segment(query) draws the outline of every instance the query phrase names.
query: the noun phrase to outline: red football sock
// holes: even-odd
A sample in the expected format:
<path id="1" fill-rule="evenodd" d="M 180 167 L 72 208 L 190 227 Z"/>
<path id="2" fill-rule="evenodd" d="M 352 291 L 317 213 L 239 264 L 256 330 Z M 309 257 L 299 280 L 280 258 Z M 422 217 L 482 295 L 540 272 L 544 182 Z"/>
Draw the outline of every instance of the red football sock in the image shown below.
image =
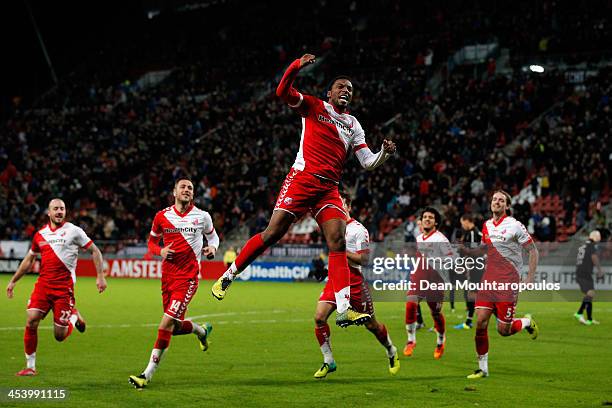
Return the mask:
<path id="1" fill-rule="evenodd" d="M 330 333 L 330 328 L 328 324 L 327 323 L 322 326 L 316 326 L 315 329 L 315 334 L 319 343 L 320 346 L 324 345 L 325 343 L 329 343 Z"/>
<path id="2" fill-rule="evenodd" d="M 193 326 L 192 322 L 188 320 L 185 320 L 181 322 L 181 326 L 177 330 L 176 326 L 172 333 L 174 335 L 180 335 L 191 334 L 193 331 Z"/>
<path id="3" fill-rule="evenodd" d="M 416 322 L 417 320 L 417 310 L 418 306 L 416 302 L 406 302 L 405 323 L 406 324 L 411 324 Z"/>
<path id="4" fill-rule="evenodd" d="M 476 348 L 478 355 L 483 355 L 488 353 L 489 346 L 488 337 L 488 333 L 487 329 L 478 329 L 477 327 L 475 337 Z"/>
<path id="5" fill-rule="evenodd" d="M 25 353 L 29 355 L 36 352 L 37 346 L 37 328 L 31 328 L 26 326 L 24 336 L 24 343 Z"/>
<path id="6" fill-rule="evenodd" d="M 267 247 L 264 242 L 261 234 L 257 234 L 248 240 L 235 260 L 235 264 L 238 272 L 242 271 L 248 266 L 260 255 L 267 249 Z"/>
<path id="7" fill-rule="evenodd" d="M 345 251 L 337 252 L 330 252 L 328 257 L 329 269 L 328 276 L 332 284 L 334 292 L 337 293 L 350 286 L 350 272 L 348 267 L 348 263 Z"/>
<path id="8" fill-rule="evenodd" d="M 172 336 L 172 332 L 168 330 L 158 329 L 158 336 L 154 346 L 155 349 L 163 349 L 161 350 L 168 348 Z"/>
<path id="9" fill-rule="evenodd" d="M 511 334 L 514 334 L 522 330 L 523 327 L 521 319 L 517 319 L 513 321 L 511 327 Z"/>
<path id="10" fill-rule="evenodd" d="M 68 326 L 67 333 L 65 337 L 64 336 L 64 340 L 68 338 L 71 334 L 74 328 L 73 324 L 71 322 Z"/>
<path id="11" fill-rule="evenodd" d="M 384 324 L 380 323 L 379 323 L 377 331 L 373 331 L 378 341 L 386 348 L 387 348 L 391 347 L 391 343 L 390 338 L 389 338 L 387 329 Z"/>
<path id="12" fill-rule="evenodd" d="M 428 305 L 431 311 L 432 317 L 434 321 L 434 327 L 437 333 L 441 335 L 445 333 L 445 318 L 443 314 L 440 310 L 442 306 L 437 302 L 428 302 Z"/>

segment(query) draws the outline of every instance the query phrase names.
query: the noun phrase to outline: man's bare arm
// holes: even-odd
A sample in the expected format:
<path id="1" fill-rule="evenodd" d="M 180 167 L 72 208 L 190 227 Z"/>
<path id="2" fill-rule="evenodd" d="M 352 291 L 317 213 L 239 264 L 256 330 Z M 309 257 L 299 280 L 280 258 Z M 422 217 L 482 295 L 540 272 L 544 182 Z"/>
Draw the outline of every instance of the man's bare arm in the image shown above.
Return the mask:
<path id="1" fill-rule="evenodd" d="M 37 255 L 30 251 L 29 251 L 24 258 L 20 264 L 17 270 L 9 282 L 6 289 L 8 299 L 13 298 L 14 294 L 13 290 L 16 284 L 22 277 L 25 274 L 30 270 L 36 259 Z"/>

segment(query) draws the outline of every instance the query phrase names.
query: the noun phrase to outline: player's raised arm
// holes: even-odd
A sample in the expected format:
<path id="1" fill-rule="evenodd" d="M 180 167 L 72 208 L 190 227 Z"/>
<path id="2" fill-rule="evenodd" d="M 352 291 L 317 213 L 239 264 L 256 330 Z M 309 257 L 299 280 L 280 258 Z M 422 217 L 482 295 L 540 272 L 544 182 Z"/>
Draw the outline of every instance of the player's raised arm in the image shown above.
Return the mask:
<path id="1" fill-rule="evenodd" d="M 92 253 L 92 258 L 96 269 L 97 275 L 96 283 L 99 293 L 102 293 L 107 287 L 107 283 L 105 277 L 104 263 L 102 253 L 96 245 L 92 243 L 92 244 L 87 247 L 87 250 Z"/>
<path id="2" fill-rule="evenodd" d="M 8 299 L 13 298 L 13 290 L 16 284 L 16 282 L 20 280 L 24 274 L 25 274 L 30 270 L 36 259 L 37 254 L 31 251 L 29 251 L 24 258 L 20 264 L 17 270 L 10 280 L 8 284 L 6 289 Z"/>
<path id="3" fill-rule="evenodd" d="M 367 170 L 372 170 L 383 164 L 389 157 L 395 153 L 396 149 L 395 143 L 389 140 L 385 139 L 380 151 L 377 153 L 373 153 L 365 142 L 365 138 L 362 138 L 364 142 L 360 143 L 358 141 L 354 148 L 354 152 L 362 167 Z"/>
<path id="4" fill-rule="evenodd" d="M 311 64 L 315 62 L 315 56 L 311 54 L 306 54 L 299 59 L 297 59 L 288 67 L 279 84 L 276 91 L 276 95 L 283 99 L 289 106 L 295 108 L 299 107 L 303 99 L 303 95 L 296 90 L 293 86 L 293 83 L 300 69 L 307 65 Z"/>

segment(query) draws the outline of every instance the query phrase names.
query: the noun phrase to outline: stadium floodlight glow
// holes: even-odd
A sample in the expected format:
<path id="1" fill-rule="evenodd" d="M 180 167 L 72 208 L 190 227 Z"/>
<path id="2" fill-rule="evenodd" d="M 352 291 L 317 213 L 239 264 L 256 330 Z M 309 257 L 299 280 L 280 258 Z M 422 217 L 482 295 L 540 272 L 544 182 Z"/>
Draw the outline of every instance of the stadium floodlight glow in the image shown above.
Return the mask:
<path id="1" fill-rule="evenodd" d="M 544 71 L 544 67 L 540 65 L 530 65 L 529 68 L 532 72 L 539 73 L 543 73 Z"/>

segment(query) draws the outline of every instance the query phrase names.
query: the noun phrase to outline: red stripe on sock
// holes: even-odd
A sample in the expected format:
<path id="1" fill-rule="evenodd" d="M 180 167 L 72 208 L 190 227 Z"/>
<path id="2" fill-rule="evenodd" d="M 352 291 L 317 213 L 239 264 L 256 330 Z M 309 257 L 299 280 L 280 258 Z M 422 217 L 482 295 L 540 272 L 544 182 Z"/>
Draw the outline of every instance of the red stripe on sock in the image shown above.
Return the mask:
<path id="1" fill-rule="evenodd" d="M 345 288 L 350 286 L 350 273 L 347 260 L 346 253 L 345 251 L 337 252 L 332 252 L 330 251 L 328 259 L 329 269 L 328 276 L 330 281 L 331 281 L 334 292 L 336 293 Z"/>
<path id="2" fill-rule="evenodd" d="M 488 333 L 487 329 L 478 329 L 477 327 L 475 338 L 476 348 L 478 355 L 483 355 L 487 353 L 488 353 L 489 346 L 488 337 Z"/>
<path id="3" fill-rule="evenodd" d="M 380 323 L 378 329 L 375 333 L 375 335 L 378 341 L 384 346 L 386 346 L 388 342 L 388 333 L 387 329 L 384 324 Z"/>
<path id="4" fill-rule="evenodd" d="M 264 242 L 261 234 L 257 234 L 249 239 L 243 247 L 235 261 L 236 267 L 238 271 L 242 271 L 256 259 L 260 255 L 267 249 L 267 247 Z"/>
<path id="5" fill-rule="evenodd" d="M 440 334 L 444 334 L 445 330 L 445 318 L 443 314 L 440 310 L 441 310 L 441 302 L 428 302 L 429 307 L 432 315 L 432 319 L 434 320 L 434 327 L 436 331 Z"/>
<path id="6" fill-rule="evenodd" d="M 418 306 L 416 302 L 406 302 L 405 321 L 406 324 L 411 324 L 416 322 L 417 320 L 417 310 Z"/>
<path id="7" fill-rule="evenodd" d="M 164 349 L 168 348 L 172 336 L 172 332 L 167 330 L 159 329 L 158 330 L 158 336 L 154 346 L 154 348 L 160 349 Z"/>
<path id="8" fill-rule="evenodd" d="M 519 319 L 517 319 L 513 321 L 511 327 L 511 334 L 514 334 L 522 330 L 523 326 L 522 325 L 522 321 Z"/>
<path id="9" fill-rule="evenodd" d="M 36 352 L 37 346 L 37 328 L 26 327 L 24 335 L 24 343 L 25 353 L 29 355 Z"/>

